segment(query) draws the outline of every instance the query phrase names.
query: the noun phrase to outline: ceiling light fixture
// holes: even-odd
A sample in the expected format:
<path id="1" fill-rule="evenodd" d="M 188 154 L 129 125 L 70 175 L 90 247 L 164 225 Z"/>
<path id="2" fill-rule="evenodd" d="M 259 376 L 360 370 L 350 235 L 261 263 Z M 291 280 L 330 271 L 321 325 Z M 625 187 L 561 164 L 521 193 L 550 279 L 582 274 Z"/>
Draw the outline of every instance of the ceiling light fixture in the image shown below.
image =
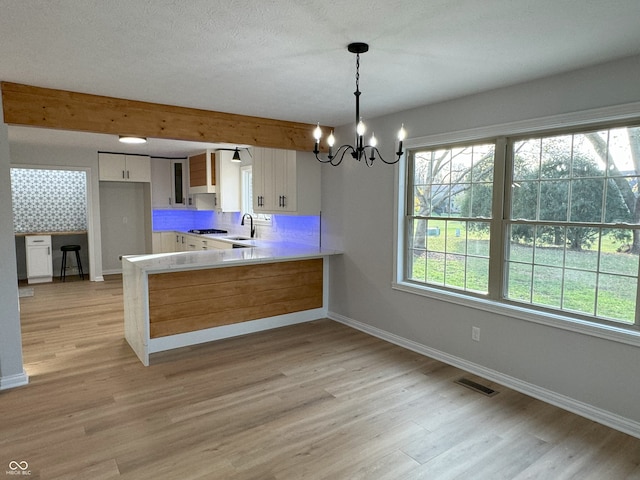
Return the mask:
<path id="1" fill-rule="evenodd" d="M 388 161 L 383 158 L 377 148 L 377 140 L 374 134 L 371 135 L 368 145 L 364 145 L 364 135 L 366 131 L 366 127 L 360 115 L 359 98 L 361 93 L 359 90 L 359 76 L 360 54 L 365 53 L 369 50 L 368 44 L 360 42 L 356 42 L 348 45 L 348 51 L 356 54 L 356 90 L 354 94 L 356 98 L 356 147 L 346 144 L 339 147 L 334 154 L 333 149 L 335 138 L 332 131 L 327 140 L 329 150 L 327 158 L 322 158 L 318 156 L 319 152 L 319 145 L 322 134 L 319 122 L 313 133 L 315 140 L 314 154 L 319 161 L 325 163 L 329 163 L 334 166 L 340 165 L 346 153 L 350 152 L 352 157 L 359 161 L 364 160 L 367 166 L 371 167 L 377 157 L 386 164 L 394 164 L 399 161 L 403 153 L 402 149 L 403 141 L 406 136 L 403 124 L 398 133 L 398 137 L 399 143 L 397 152 L 394 154 L 398 157 L 392 161 Z"/>
<path id="2" fill-rule="evenodd" d="M 145 137 L 141 137 L 129 135 L 120 135 L 119 137 L 119 141 L 123 143 L 130 144 L 143 144 L 147 142 L 147 140 Z"/>
<path id="3" fill-rule="evenodd" d="M 238 147 L 236 147 L 232 157 L 231 162 L 238 163 L 242 162 L 241 161 L 240 155 L 239 152 Z"/>

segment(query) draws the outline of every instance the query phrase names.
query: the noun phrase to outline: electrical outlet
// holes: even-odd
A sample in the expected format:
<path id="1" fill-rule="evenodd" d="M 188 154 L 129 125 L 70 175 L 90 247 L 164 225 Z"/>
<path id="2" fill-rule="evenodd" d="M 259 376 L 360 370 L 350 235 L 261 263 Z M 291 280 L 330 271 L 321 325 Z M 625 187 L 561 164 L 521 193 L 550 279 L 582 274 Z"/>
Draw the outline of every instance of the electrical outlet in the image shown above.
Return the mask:
<path id="1" fill-rule="evenodd" d="M 473 326 L 472 329 L 472 340 L 479 342 L 480 340 L 480 328 L 478 327 Z"/>

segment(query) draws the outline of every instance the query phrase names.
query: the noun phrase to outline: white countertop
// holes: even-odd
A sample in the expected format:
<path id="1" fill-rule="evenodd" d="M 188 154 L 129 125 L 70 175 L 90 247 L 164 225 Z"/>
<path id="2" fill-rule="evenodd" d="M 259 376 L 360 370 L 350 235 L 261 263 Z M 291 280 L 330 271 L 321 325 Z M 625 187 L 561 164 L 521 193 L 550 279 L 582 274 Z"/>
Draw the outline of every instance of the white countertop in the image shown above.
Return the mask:
<path id="1" fill-rule="evenodd" d="M 251 244 L 257 246 L 250 248 L 222 249 L 139 255 L 123 256 L 122 261 L 131 263 L 134 267 L 150 273 L 157 273 L 165 271 L 172 271 L 222 267 L 265 262 L 270 262 L 323 257 L 343 253 L 339 251 L 291 243 L 275 242 L 254 239 L 233 243 Z M 213 234 L 210 238 L 217 238 Z M 209 237 L 207 234 L 202 237 Z"/>

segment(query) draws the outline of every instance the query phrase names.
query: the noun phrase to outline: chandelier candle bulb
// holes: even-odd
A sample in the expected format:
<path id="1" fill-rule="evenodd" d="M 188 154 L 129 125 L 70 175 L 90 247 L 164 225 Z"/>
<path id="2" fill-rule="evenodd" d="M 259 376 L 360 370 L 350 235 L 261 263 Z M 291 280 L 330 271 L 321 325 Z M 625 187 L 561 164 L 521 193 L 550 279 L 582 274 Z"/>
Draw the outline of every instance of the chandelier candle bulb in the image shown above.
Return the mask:
<path id="1" fill-rule="evenodd" d="M 402 154 L 403 141 L 406 137 L 406 132 L 404 128 L 404 124 L 402 124 L 400 129 L 398 133 L 398 137 L 399 143 L 397 155 L 400 157 Z"/>
<path id="2" fill-rule="evenodd" d="M 327 141 L 329 148 L 329 152 L 328 154 L 329 158 L 332 158 L 333 154 L 333 147 L 335 143 L 335 138 L 333 134 L 333 131 L 331 131 L 331 133 L 328 138 Z"/>
<path id="3" fill-rule="evenodd" d="M 376 147 L 377 145 L 377 140 L 374 133 L 372 133 L 372 135 L 370 139 L 370 146 L 372 147 Z"/>

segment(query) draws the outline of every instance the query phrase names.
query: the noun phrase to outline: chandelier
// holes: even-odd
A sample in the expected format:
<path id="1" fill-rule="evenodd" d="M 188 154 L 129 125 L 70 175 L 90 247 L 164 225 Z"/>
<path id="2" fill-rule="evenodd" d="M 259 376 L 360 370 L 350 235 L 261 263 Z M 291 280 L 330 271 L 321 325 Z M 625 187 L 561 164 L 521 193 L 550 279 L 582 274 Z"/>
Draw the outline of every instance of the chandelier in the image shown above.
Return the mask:
<path id="1" fill-rule="evenodd" d="M 402 146 L 406 134 L 403 124 L 398 133 L 398 149 L 395 153 L 396 157 L 394 161 L 388 161 L 383 158 L 377 148 L 377 140 L 373 132 L 367 145 L 364 144 L 364 135 L 366 131 L 366 127 L 360 115 L 360 110 L 359 101 L 361 93 L 359 90 L 359 78 L 360 54 L 365 53 L 369 50 L 369 45 L 361 42 L 356 42 L 348 45 L 348 51 L 356 54 L 356 90 L 354 93 L 356 101 L 356 116 L 355 120 L 356 124 L 356 129 L 355 146 L 345 144 L 341 146 L 334 152 L 333 147 L 335 143 L 335 138 L 332 131 L 327 140 L 329 149 L 327 158 L 319 158 L 319 146 L 322 133 L 319 122 L 313 133 L 315 140 L 315 146 L 313 152 L 318 160 L 323 163 L 329 163 L 334 166 L 339 165 L 348 151 L 354 159 L 365 162 L 370 168 L 376 158 L 387 164 L 394 164 L 399 161 L 403 153 Z"/>

